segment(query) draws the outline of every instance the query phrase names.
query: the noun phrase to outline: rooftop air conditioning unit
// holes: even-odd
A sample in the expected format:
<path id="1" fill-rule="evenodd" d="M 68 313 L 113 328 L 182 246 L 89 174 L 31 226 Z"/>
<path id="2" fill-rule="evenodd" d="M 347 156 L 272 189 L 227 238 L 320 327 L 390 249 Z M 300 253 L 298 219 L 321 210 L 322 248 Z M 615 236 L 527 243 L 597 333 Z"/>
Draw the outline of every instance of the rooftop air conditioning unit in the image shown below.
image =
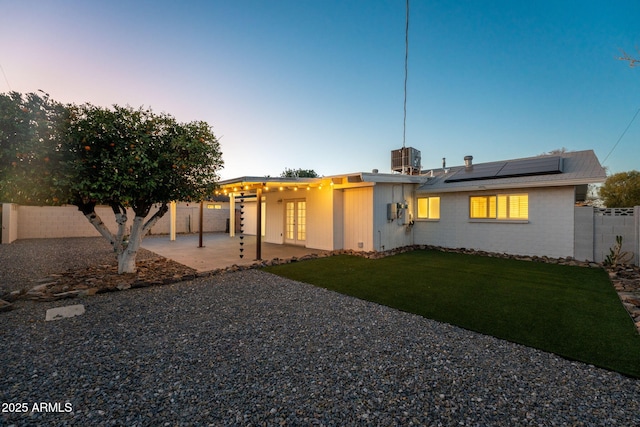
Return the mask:
<path id="1" fill-rule="evenodd" d="M 419 174 L 421 170 L 421 154 L 419 150 L 411 147 L 407 147 L 391 151 L 391 168 L 393 172 L 399 172 L 405 174 Z"/>

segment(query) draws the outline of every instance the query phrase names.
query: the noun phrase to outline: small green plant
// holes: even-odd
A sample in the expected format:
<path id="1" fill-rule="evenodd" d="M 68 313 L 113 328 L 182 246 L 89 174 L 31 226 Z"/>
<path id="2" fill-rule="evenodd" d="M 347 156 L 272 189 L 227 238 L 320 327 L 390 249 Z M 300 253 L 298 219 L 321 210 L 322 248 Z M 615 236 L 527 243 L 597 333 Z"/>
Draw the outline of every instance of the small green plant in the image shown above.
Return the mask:
<path id="1" fill-rule="evenodd" d="M 606 256 L 604 261 L 604 265 L 614 267 L 621 264 L 625 264 L 629 262 L 633 257 L 633 252 L 622 251 L 622 245 L 623 237 L 617 234 L 616 239 L 616 243 L 610 250 L 610 254 Z"/>

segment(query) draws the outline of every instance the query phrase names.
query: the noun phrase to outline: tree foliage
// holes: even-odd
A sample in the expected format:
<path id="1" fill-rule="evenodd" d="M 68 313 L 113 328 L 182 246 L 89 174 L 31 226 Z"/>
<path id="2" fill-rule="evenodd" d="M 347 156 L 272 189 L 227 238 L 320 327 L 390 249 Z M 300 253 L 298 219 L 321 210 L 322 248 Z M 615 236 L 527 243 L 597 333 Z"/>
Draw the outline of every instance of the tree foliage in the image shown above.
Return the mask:
<path id="1" fill-rule="evenodd" d="M 50 99 L 48 95 L 31 93 L 25 95 L 15 92 L 0 95 L 0 201 L 27 204 L 53 204 L 60 201 L 66 190 L 60 182 L 67 159 L 67 154 L 60 149 L 60 127 L 61 119 L 66 111 L 66 107 Z"/>
<path id="2" fill-rule="evenodd" d="M 313 170 L 311 169 L 308 170 L 304 169 L 291 169 L 287 168 L 282 172 L 281 177 L 300 178 L 304 177 L 311 178 L 316 178 L 320 176 Z"/>
<path id="3" fill-rule="evenodd" d="M 606 207 L 610 208 L 627 207 L 640 206 L 640 172 L 633 169 L 633 171 L 617 173 L 608 177 L 600 188 L 600 195 Z"/>
<path id="4" fill-rule="evenodd" d="M 548 152 L 545 152 L 540 155 L 540 156 L 551 155 L 560 155 L 568 152 L 567 148 L 566 147 L 562 147 L 562 148 L 555 149 Z"/>
<path id="5" fill-rule="evenodd" d="M 89 203 L 130 206 L 138 216 L 146 216 L 153 204 L 164 204 L 174 200 L 188 201 L 205 199 L 218 179 L 217 171 L 222 164 L 219 144 L 209 125 L 204 122 L 179 123 L 171 116 L 165 113 L 157 114 L 150 110 L 115 106 L 112 110 L 87 104 L 82 106 L 73 106 L 69 109 L 63 148 L 75 155 L 69 165 L 69 183 L 71 202 L 77 205 Z"/>

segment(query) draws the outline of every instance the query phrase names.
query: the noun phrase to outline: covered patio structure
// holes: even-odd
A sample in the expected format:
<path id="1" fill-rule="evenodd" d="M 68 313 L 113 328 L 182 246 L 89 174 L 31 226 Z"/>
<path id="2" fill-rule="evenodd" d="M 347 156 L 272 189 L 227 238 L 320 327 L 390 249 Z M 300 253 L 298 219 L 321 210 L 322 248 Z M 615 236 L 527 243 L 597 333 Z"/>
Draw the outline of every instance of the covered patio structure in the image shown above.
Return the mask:
<path id="1" fill-rule="evenodd" d="M 243 246 L 243 259 L 257 260 L 270 259 L 261 252 L 266 244 L 288 246 L 323 251 L 331 251 L 345 249 L 359 251 L 382 251 L 413 244 L 412 220 L 414 188 L 424 181 L 426 177 L 395 174 L 381 174 L 374 171 L 370 173 L 362 172 L 315 178 L 282 178 L 247 176 L 219 182 L 216 197 L 228 196 L 229 224 L 227 230 L 229 238 L 238 238 L 238 247 Z M 256 242 L 250 246 L 246 243 L 250 236 Z"/>
<path id="2" fill-rule="evenodd" d="M 168 235 L 149 236 L 143 240 L 142 247 L 164 257 L 175 261 L 201 272 L 210 271 L 235 265 L 249 265 L 256 262 L 255 254 L 256 250 L 256 236 L 245 236 L 243 240 L 244 256 L 240 258 L 240 241 L 239 236 L 232 237 L 225 233 L 204 233 L 203 238 L 203 246 L 199 248 L 199 234 L 180 235 L 176 240 L 171 240 Z M 262 256 L 264 260 L 271 260 L 275 258 L 286 259 L 312 254 L 318 254 L 324 251 L 311 249 L 298 246 L 262 243 Z"/>
<path id="3" fill-rule="evenodd" d="M 266 237 L 267 227 L 266 218 L 267 214 L 265 193 L 282 192 L 303 192 L 321 188 L 323 184 L 330 185 L 331 180 L 320 178 L 293 178 L 277 177 L 279 178 L 247 176 L 219 182 L 218 194 L 223 194 L 229 197 L 230 222 L 229 231 L 229 237 L 235 237 L 237 228 L 242 230 L 242 234 L 254 236 L 255 260 L 262 259 L 263 238 Z M 298 197 L 295 203 L 285 202 L 286 208 L 284 230 L 280 235 L 281 239 L 272 240 L 271 244 L 279 244 L 288 243 L 294 246 L 304 246 L 305 238 L 299 238 L 306 234 L 306 209 L 301 209 Z M 240 211 L 239 219 L 241 223 L 238 228 L 236 210 Z"/>

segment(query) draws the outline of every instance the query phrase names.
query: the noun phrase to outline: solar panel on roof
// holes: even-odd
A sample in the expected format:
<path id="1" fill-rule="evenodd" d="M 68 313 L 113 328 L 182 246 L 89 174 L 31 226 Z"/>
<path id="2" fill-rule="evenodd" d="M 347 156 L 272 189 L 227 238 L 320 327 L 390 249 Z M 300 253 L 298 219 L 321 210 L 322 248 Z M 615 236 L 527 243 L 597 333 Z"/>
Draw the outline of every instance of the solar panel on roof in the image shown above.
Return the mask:
<path id="1" fill-rule="evenodd" d="M 497 175 L 497 177 L 509 177 L 537 175 L 561 173 L 561 156 L 554 156 L 552 157 L 542 157 L 538 158 L 509 161 L 505 166 Z"/>
<path id="2" fill-rule="evenodd" d="M 562 159 L 559 155 L 551 157 L 543 157 L 485 164 L 475 165 L 469 169 L 461 169 L 450 177 L 445 180 L 446 183 L 479 180 L 508 178 L 514 177 L 553 174 L 562 173 Z"/>
<path id="3" fill-rule="evenodd" d="M 446 179 L 445 182 L 452 182 L 476 180 L 493 178 L 504 166 L 506 162 L 500 162 L 496 163 L 475 165 L 470 169 L 462 169 L 453 174 L 450 178 Z"/>

